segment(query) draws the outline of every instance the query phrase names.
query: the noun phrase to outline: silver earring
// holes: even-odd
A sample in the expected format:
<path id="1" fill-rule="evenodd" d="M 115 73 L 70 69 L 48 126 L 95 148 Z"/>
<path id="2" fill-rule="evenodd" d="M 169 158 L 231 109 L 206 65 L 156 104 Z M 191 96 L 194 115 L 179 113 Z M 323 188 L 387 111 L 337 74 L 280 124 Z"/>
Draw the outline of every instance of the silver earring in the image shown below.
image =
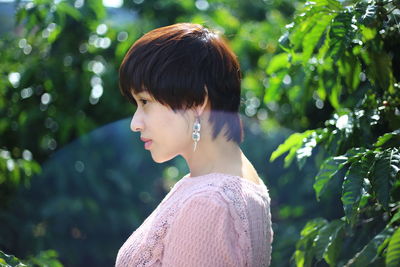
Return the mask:
<path id="1" fill-rule="evenodd" d="M 193 129 L 192 138 L 194 142 L 194 150 L 192 151 L 195 151 L 197 146 L 197 142 L 201 141 L 200 140 L 200 132 L 201 126 L 200 122 L 199 117 L 196 117 L 196 120 L 193 125 Z"/>

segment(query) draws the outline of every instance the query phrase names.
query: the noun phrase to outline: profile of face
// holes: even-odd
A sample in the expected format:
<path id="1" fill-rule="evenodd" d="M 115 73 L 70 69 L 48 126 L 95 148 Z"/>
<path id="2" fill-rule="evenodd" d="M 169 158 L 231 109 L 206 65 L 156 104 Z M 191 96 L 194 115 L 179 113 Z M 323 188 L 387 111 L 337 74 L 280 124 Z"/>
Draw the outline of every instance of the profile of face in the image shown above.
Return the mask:
<path id="1" fill-rule="evenodd" d="M 242 141 L 243 131 L 239 114 L 241 83 L 241 74 L 238 59 L 222 37 L 199 24 L 185 23 L 179 23 L 155 29 L 145 34 L 131 46 L 124 58 L 119 71 L 119 83 L 122 94 L 132 102 L 136 102 L 137 108 L 131 122 L 131 131 L 140 132 L 141 139 L 145 142 L 145 149 L 149 150 L 155 162 L 162 163 L 180 155 L 189 161 L 199 154 L 203 155 L 214 146 L 214 142 L 220 133 L 228 139 L 238 144 Z M 196 147 L 196 154 L 193 153 L 194 143 L 192 139 L 192 130 L 196 115 L 201 117 L 201 140 Z M 172 110 L 171 107 L 188 107 L 192 107 L 184 110 Z"/>
<path id="2" fill-rule="evenodd" d="M 193 142 L 191 138 L 192 131 L 190 122 L 194 120 L 194 115 L 190 111 L 180 112 L 175 112 L 170 108 L 157 101 L 146 92 L 141 92 L 134 96 L 137 104 L 137 108 L 132 118 L 130 126 L 131 130 L 135 132 L 140 132 L 141 139 L 146 143 L 144 143 L 145 149 L 149 150 L 154 161 L 158 163 L 162 163 L 172 159 L 178 155 L 184 155 L 191 152 L 193 148 Z M 146 141 L 150 139 L 152 141 Z"/>

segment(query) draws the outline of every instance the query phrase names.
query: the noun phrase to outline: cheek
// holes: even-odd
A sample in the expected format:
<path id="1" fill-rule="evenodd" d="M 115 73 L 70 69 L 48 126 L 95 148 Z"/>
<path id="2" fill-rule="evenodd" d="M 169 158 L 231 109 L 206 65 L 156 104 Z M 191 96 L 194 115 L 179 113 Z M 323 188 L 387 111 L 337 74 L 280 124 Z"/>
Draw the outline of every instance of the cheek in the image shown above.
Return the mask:
<path id="1" fill-rule="evenodd" d="M 162 123 L 163 126 L 169 138 L 178 142 L 183 143 L 186 141 L 190 140 L 191 136 L 191 128 L 187 120 L 183 116 L 172 114 L 173 115 L 169 114 L 171 115 L 165 117 Z"/>
<path id="2" fill-rule="evenodd" d="M 158 121 L 158 125 L 156 130 L 157 134 L 155 145 L 151 151 L 152 155 L 154 161 L 158 163 L 162 163 L 171 159 L 185 152 L 189 148 L 191 148 L 192 141 L 191 138 L 191 133 L 187 123 L 184 119 L 174 116 L 160 116 L 160 118 Z"/>

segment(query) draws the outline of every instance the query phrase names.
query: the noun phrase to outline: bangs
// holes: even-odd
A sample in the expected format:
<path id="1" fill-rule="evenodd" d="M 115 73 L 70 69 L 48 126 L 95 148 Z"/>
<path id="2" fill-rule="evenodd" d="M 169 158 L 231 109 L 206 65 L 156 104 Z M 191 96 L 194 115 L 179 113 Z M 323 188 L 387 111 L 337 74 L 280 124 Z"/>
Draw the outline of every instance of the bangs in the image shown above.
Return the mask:
<path id="1" fill-rule="evenodd" d="M 209 56 L 209 49 L 205 49 L 206 43 L 200 39 L 186 38 L 177 34 L 170 36 L 160 36 L 159 39 L 150 42 L 143 38 L 138 40 L 131 48 L 128 52 L 121 65 L 119 73 L 120 88 L 123 95 L 132 103 L 137 105 L 131 93 L 137 94 L 144 91 L 148 92 L 153 98 L 162 104 L 166 105 L 174 110 L 181 109 L 187 109 L 200 104 L 204 101 L 205 95 L 205 72 L 207 69 L 207 59 Z M 194 50 L 198 54 L 193 58 Z"/>

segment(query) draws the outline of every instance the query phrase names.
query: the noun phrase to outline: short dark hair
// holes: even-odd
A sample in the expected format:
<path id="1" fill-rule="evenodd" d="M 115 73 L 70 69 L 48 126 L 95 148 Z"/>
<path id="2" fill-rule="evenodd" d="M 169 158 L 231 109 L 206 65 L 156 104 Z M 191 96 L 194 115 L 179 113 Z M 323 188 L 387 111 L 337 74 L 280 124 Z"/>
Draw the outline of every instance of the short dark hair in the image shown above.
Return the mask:
<path id="1" fill-rule="evenodd" d="M 156 100 L 162 104 L 169 106 L 174 111 L 187 109 L 203 104 L 206 96 L 208 96 L 211 108 L 211 112 L 209 121 L 213 128 L 212 135 L 214 140 L 226 124 L 227 128 L 224 134 L 228 141 L 232 140 L 239 144 L 243 141 L 243 128 L 239 113 L 241 86 L 241 75 L 239 63 L 236 56 L 228 46 L 223 37 L 199 24 L 181 23 L 172 25 L 155 29 L 144 35 L 133 44 L 125 56 L 119 70 L 119 81 L 122 94 L 129 99 L 132 104 L 137 105 L 132 94 L 146 91 Z"/>

